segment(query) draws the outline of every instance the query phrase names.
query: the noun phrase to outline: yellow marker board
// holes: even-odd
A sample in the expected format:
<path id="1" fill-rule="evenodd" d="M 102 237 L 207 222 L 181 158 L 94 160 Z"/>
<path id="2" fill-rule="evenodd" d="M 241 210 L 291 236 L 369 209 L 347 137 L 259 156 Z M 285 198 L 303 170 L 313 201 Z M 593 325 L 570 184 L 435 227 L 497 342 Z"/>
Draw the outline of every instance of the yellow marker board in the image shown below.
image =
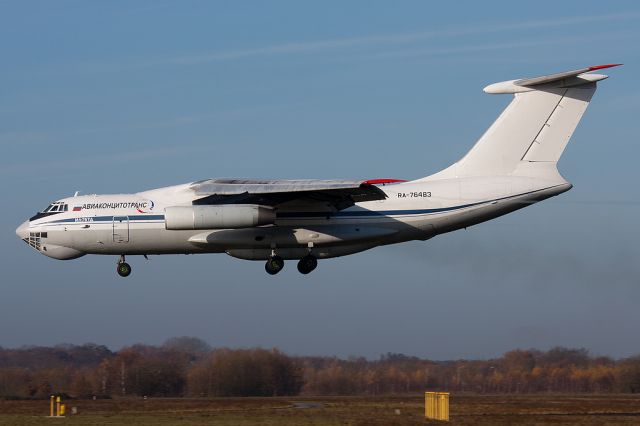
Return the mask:
<path id="1" fill-rule="evenodd" d="M 436 420 L 449 421 L 449 392 L 425 392 L 425 417 L 429 419 Z"/>

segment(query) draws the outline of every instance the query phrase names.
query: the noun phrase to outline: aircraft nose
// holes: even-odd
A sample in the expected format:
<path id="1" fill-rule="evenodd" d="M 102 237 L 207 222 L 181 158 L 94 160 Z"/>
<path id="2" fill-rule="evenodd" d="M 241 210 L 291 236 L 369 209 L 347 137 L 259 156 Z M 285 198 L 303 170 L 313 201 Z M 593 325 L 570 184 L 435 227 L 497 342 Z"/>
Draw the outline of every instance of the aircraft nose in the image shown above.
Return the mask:
<path id="1" fill-rule="evenodd" d="M 25 239 L 29 237 L 29 221 L 25 221 L 16 229 L 16 233 L 19 238 L 21 239 Z"/>

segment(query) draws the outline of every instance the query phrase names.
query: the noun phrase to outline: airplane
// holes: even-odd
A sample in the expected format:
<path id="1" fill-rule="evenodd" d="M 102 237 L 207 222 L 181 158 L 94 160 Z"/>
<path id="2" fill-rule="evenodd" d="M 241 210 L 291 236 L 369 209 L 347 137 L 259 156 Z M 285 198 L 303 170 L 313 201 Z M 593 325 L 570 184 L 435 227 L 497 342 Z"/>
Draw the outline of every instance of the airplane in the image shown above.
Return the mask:
<path id="1" fill-rule="evenodd" d="M 505 81 L 485 86 L 484 92 L 492 94 L 513 94 L 513 100 L 464 157 L 444 170 L 429 176 L 409 181 L 397 179 L 335 180 L 265 180 L 220 178 L 203 180 L 131 194 L 76 195 L 56 201 L 16 228 L 18 237 L 44 255 L 59 260 L 75 259 L 87 254 L 118 255 L 117 274 L 128 277 L 132 270 L 125 257 L 131 255 L 225 253 L 238 259 L 266 261 L 265 271 L 273 276 L 283 269 L 285 260 L 296 260 L 299 273 L 308 274 L 316 268 L 319 260 L 354 254 L 379 246 L 430 238 L 490 220 L 568 191 L 573 186 L 558 172 L 557 163 L 596 90 L 597 83 L 608 76 L 592 72 L 622 64 L 606 64 L 537 77 Z"/>

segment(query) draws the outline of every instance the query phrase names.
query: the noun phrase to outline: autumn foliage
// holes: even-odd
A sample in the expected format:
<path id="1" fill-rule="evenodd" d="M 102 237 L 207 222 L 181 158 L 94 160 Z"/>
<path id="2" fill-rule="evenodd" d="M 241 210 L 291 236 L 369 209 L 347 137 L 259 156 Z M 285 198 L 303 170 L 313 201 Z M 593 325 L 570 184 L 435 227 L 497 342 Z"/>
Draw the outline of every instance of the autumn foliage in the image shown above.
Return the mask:
<path id="1" fill-rule="evenodd" d="M 376 360 L 361 358 L 340 359 L 333 357 L 290 357 L 276 349 L 212 349 L 204 342 L 195 338 L 184 337 L 171 339 L 161 346 L 135 345 L 113 352 L 106 347 L 92 344 L 49 347 L 25 347 L 17 349 L 0 349 L 0 398 L 47 398 L 53 393 L 80 398 L 127 396 L 170 397 L 265 396 L 310 395 L 371 395 L 417 393 L 432 389 L 484 393 L 524 393 L 557 392 L 584 393 L 640 392 L 640 357 L 616 360 L 605 357 L 591 357 L 585 349 L 554 348 L 548 351 L 513 350 L 496 359 L 483 360 L 432 361 L 398 354 L 387 354 Z"/>

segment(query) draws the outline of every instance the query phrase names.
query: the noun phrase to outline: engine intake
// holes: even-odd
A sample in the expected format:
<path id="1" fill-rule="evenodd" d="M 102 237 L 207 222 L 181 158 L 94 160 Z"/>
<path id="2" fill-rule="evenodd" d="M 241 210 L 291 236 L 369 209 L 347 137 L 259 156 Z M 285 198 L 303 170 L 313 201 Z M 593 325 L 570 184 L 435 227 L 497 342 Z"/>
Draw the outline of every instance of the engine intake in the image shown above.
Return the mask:
<path id="1" fill-rule="evenodd" d="M 258 205 L 239 205 L 230 204 L 226 205 L 176 206 L 165 208 L 165 226 L 167 230 L 189 230 L 212 229 L 230 229 L 245 228 L 263 225 L 274 224 L 276 216 L 275 211 L 269 207 Z"/>

